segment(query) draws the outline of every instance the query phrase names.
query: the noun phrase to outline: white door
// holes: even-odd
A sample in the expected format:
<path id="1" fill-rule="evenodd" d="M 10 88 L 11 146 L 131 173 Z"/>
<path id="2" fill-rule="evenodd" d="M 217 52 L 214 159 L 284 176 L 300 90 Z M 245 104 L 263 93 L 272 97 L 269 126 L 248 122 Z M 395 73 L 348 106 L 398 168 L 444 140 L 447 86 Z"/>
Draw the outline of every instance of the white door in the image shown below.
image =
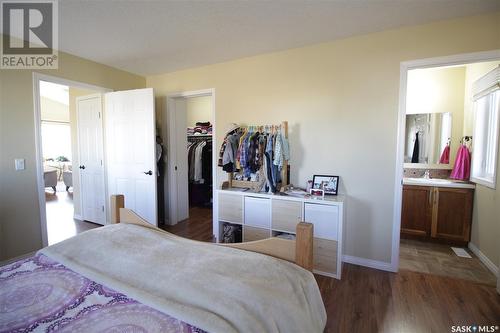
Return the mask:
<path id="1" fill-rule="evenodd" d="M 103 158 L 103 138 L 102 115 L 102 98 L 100 93 L 76 98 L 78 143 L 79 164 L 78 168 L 80 184 L 80 191 L 82 215 L 82 219 L 103 225 L 106 221 L 105 204 L 105 184 Z"/>
<path id="2" fill-rule="evenodd" d="M 169 198 L 169 223 L 174 224 L 185 219 L 189 218 L 188 177 L 187 133 L 186 132 L 187 125 L 186 116 L 186 98 L 172 98 L 168 106 L 168 117 L 169 131 L 168 135 L 169 143 L 168 170 Z"/>
<path id="3" fill-rule="evenodd" d="M 105 127 L 106 155 L 108 187 L 108 196 L 115 194 L 125 194 L 125 207 L 133 210 L 143 218 L 153 225 L 157 225 L 157 195 L 156 191 L 157 177 L 155 149 L 156 149 L 155 130 L 155 116 L 153 88 L 105 93 Z"/>

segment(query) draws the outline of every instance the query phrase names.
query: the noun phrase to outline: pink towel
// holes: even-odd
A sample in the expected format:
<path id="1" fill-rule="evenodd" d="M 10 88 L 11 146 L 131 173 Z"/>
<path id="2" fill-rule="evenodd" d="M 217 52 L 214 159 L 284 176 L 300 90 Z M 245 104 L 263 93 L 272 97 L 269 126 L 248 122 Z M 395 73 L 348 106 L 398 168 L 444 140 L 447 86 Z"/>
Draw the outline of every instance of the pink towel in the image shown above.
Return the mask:
<path id="1" fill-rule="evenodd" d="M 444 148 L 439 161 L 440 164 L 449 164 L 450 146 L 448 145 L 446 145 L 445 148 Z"/>
<path id="2" fill-rule="evenodd" d="M 450 178 L 460 180 L 468 180 L 470 176 L 470 164 L 471 160 L 470 157 L 470 153 L 468 149 L 465 145 L 461 145 L 457 151 L 457 155 L 453 169 L 451 173 Z"/>

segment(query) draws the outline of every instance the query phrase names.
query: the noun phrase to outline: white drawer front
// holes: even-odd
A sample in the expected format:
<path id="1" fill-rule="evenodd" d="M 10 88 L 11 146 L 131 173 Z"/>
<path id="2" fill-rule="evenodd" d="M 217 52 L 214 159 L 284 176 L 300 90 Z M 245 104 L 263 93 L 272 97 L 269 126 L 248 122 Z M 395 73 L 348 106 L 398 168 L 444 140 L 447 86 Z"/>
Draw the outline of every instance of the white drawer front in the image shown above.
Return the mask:
<path id="1" fill-rule="evenodd" d="M 224 221 L 241 224 L 243 219 L 243 201 L 241 195 L 236 195 L 221 193 L 220 192 L 218 198 L 219 216 L 219 220 Z"/>
<path id="2" fill-rule="evenodd" d="M 297 201 L 281 200 L 276 199 L 272 201 L 272 229 L 275 230 L 284 231 L 292 233 L 295 233 L 297 224 L 302 220 L 302 203 Z"/>
<path id="3" fill-rule="evenodd" d="M 270 199 L 249 197 L 245 197 L 244 206 L 244 224 L 247 225 L 264 228 L 270 228 L 271 224 L 271 203 Z"/>
<path id="4" fill-rule="evenodd" d="M 314 237 L 315 237 L 333 240 L 338 240 L 339 211 L 339 206 L 334 206 L 317 204 L 305 203 L 305 214 L 304 218 L 305 222 L 309 222 L 314 224 Z"/>

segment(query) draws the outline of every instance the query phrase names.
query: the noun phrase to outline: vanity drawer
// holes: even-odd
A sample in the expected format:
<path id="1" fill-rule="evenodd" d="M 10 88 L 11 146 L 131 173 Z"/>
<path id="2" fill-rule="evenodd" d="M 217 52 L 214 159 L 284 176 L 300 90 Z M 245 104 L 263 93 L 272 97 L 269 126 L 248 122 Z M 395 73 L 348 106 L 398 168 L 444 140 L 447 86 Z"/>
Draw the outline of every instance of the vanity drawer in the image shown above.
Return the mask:
<path id="1" fill-rule="evenodd" d="M 318 238 L 314 238 L 314 269 L 327 273 L 335 274 L 337 269 L 337 241 L 322 239 Z"/>
<path id="2" fill-rule="evenodd" d="M 243 197 L 239 195 L 235 195 L 223 193 L 219 193 L 218 198 L 219 220 L 224 221 L 235 223 L 242 224 L 243 220 Z"/>
<path id="3" fill-rule="evenodd" d="M 291 201 L 275 199 L 272 202 L 272 229 L 275 230 L 284 231 L 292 233 L 295 233 L 297 224 L 302 220 L 302 203 L 297 201 Z"/>
<path id="4" fill-rule="evenodd" d="M 268 238 L 270 238 L 270 233 L 269 229 L 265 229 L 254 227 L 246 226 L 246 224 L 243 228 L 243 241 L 246 242 L 260 240 Z"/>

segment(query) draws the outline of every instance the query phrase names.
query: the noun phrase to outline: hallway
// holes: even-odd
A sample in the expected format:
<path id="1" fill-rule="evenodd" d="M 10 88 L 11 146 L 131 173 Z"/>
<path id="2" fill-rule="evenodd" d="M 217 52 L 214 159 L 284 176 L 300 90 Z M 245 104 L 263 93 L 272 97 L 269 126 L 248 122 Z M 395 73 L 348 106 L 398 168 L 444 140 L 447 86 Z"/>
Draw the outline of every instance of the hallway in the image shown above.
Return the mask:
<path id="1" fill-rule="evenodd" d="M 52 189 L 47 188 L 45 193 L 46 205 L 47 224 L 48 244 L 51 245 L 64 240 L 84 231 L 99 227 L 100 225 L 84 221 L 80 221 L 73 218 L 74 211 L 73 204 L 73 196 L 72 192 L 66 192 L 64 183 L 59 182 L 57 186 L 57 190 L 55 194 L 52 191 Z"/>

